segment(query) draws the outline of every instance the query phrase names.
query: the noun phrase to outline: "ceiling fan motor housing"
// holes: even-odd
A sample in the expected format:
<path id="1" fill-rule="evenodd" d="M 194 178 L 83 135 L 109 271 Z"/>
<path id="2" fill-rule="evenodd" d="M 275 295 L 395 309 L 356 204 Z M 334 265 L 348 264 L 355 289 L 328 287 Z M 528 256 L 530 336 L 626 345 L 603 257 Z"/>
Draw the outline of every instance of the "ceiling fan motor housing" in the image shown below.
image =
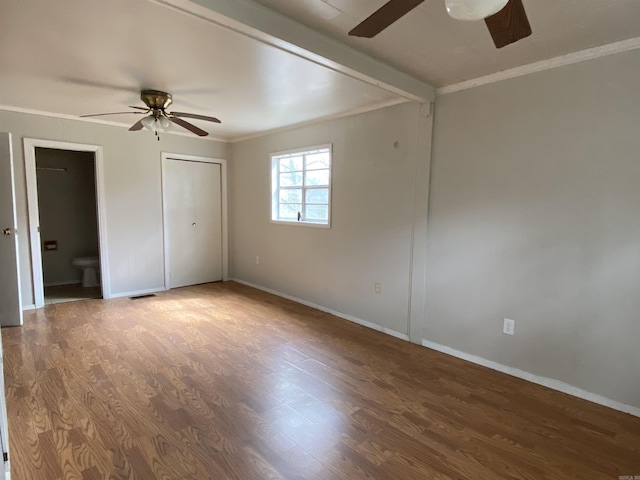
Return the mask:
<path id="1" fill-rule="evenodd" d="M 171 105 L 172 101 L 172 95 L 166 92 L 155 90 L 142 90 L 140 97 L 143 102 L 151 109 L 156 110 L 158 109 L 163 110 L 167 108 Z"/>
<path id="2" fill-rule="evenodd" d="M 174 123 L 201 137 L 207 136 L 208 132 L 200 128 L 185 120 L 184 118 L 190 118 L 217 123 L 222 123 L 218 118 L 193 113 L 183 112 L 167 112 L 166 110 L 172 103 L 172 94 L 157 90 L 147 89 L 140 92 L 140 98 L 147 107 L 129 106 L 136 111 L 126 112 L 119 112 L 84 115 L 82 117 L 88 117 L 108 115 L 134 114 L 145 115 L 145 117 L 139 120 L 128 129 L 131 131 L 137 131 L 142 129 L 143 127 L 155 132 L 157 137 L 158 129 L 165 131 Z"/>

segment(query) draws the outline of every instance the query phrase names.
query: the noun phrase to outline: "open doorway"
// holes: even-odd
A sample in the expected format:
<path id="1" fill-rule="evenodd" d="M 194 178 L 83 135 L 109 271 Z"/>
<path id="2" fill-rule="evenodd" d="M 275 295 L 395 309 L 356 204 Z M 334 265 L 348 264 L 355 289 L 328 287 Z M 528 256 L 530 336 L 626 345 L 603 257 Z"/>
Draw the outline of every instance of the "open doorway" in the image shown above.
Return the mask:
<path id="1" fill-rule="evenodd" d="M 105 240 L 104 236 L 103 189 L 101 179 L 102 151 L 100 147 L 42 140 L 24 139 L 25 151 L 34 300 L 35 307 L 90 298 L 108 298 L 107 286 Z"/>
<path id="2" fill-rule="evenodd" d="M 100 281 L 99 242 L 97 216 L 95 173 L 95 156 L 93 152 L 66 150 L 36 147 L 35 153 L 43 280 L 45 305 L 92 298 L 102 298 Z"/>

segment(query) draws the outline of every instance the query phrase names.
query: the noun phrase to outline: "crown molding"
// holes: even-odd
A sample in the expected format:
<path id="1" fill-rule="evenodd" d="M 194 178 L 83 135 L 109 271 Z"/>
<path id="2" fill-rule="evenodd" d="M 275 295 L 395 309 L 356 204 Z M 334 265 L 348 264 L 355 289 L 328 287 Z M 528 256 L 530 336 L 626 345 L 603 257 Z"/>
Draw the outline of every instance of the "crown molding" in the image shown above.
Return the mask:
<path id="1" fill-rule="evenodd" d="M 398 98 L 385 102 L 349 110 L 348 111 L 320 118 L 285 126 L 272 129 L 244 136 L 235 137 L 230 139 L 228 143 L 236 143 L 277 133 L 315 125 L 338 119 L 357 115 L 405 103 L 409 101 L 402 98 Z"/>
<path id="2" fill-rule="evenodd" d="M 42 116 L 66 120 L 70 120 L 87 123 L 99 124 L 119 127 L 128 129 L 130 125 L 102 119 L 81 117 L 72 115 L 31 109 L 0 104 L 0 111 L 5 111 L 25 114 Z M 192 134 L 185 132 L 171 130 L 171 131 L 161 133 L 164 135 L 172 135 L 188 137 L 195 139 L 196 137 Z M 208 141 L 213 141 L 223 143 L 229 143 L 229 139 L 227 139 L 210 136 L 204 137 L 197 137 L 197 139 Z"/>
<path id="3" fill-rule="evenodd" d="M 521 66 L 443 87 L 436 89 L 436 95 L 440 96 L 480 86 L 526 75 L 568 65 L 640 48 L 640 37 L 634 38 L 588 49 Z"/>

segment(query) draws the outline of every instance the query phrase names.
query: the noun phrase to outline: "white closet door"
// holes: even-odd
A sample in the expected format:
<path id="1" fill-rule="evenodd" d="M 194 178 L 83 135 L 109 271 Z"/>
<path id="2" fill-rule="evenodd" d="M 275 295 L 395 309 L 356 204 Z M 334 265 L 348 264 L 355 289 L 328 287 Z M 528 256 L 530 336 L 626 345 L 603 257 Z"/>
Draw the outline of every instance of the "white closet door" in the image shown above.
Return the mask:
<path id="1" fill-rule="evenodd" d="M 221 190 L 221 168 L 220 164 L 170 159 L 166 159 L 163 167 L 166 234 L 169 274 L 169 288 L 173 288 L 222 280 L 222 213 Z"/>

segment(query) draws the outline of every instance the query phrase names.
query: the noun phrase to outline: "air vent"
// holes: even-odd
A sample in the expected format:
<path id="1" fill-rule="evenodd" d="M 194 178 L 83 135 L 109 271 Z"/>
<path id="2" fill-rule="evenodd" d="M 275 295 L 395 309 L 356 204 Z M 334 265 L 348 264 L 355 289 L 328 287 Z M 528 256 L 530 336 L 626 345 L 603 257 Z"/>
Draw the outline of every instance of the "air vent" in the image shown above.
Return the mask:
<path id="1" fill-rule="evenodd" d="M 142 295 L 141 295 L 129 297 L 130 300 L 137 300 L 157 296 L 154 294 L 144 294 Z"/>

